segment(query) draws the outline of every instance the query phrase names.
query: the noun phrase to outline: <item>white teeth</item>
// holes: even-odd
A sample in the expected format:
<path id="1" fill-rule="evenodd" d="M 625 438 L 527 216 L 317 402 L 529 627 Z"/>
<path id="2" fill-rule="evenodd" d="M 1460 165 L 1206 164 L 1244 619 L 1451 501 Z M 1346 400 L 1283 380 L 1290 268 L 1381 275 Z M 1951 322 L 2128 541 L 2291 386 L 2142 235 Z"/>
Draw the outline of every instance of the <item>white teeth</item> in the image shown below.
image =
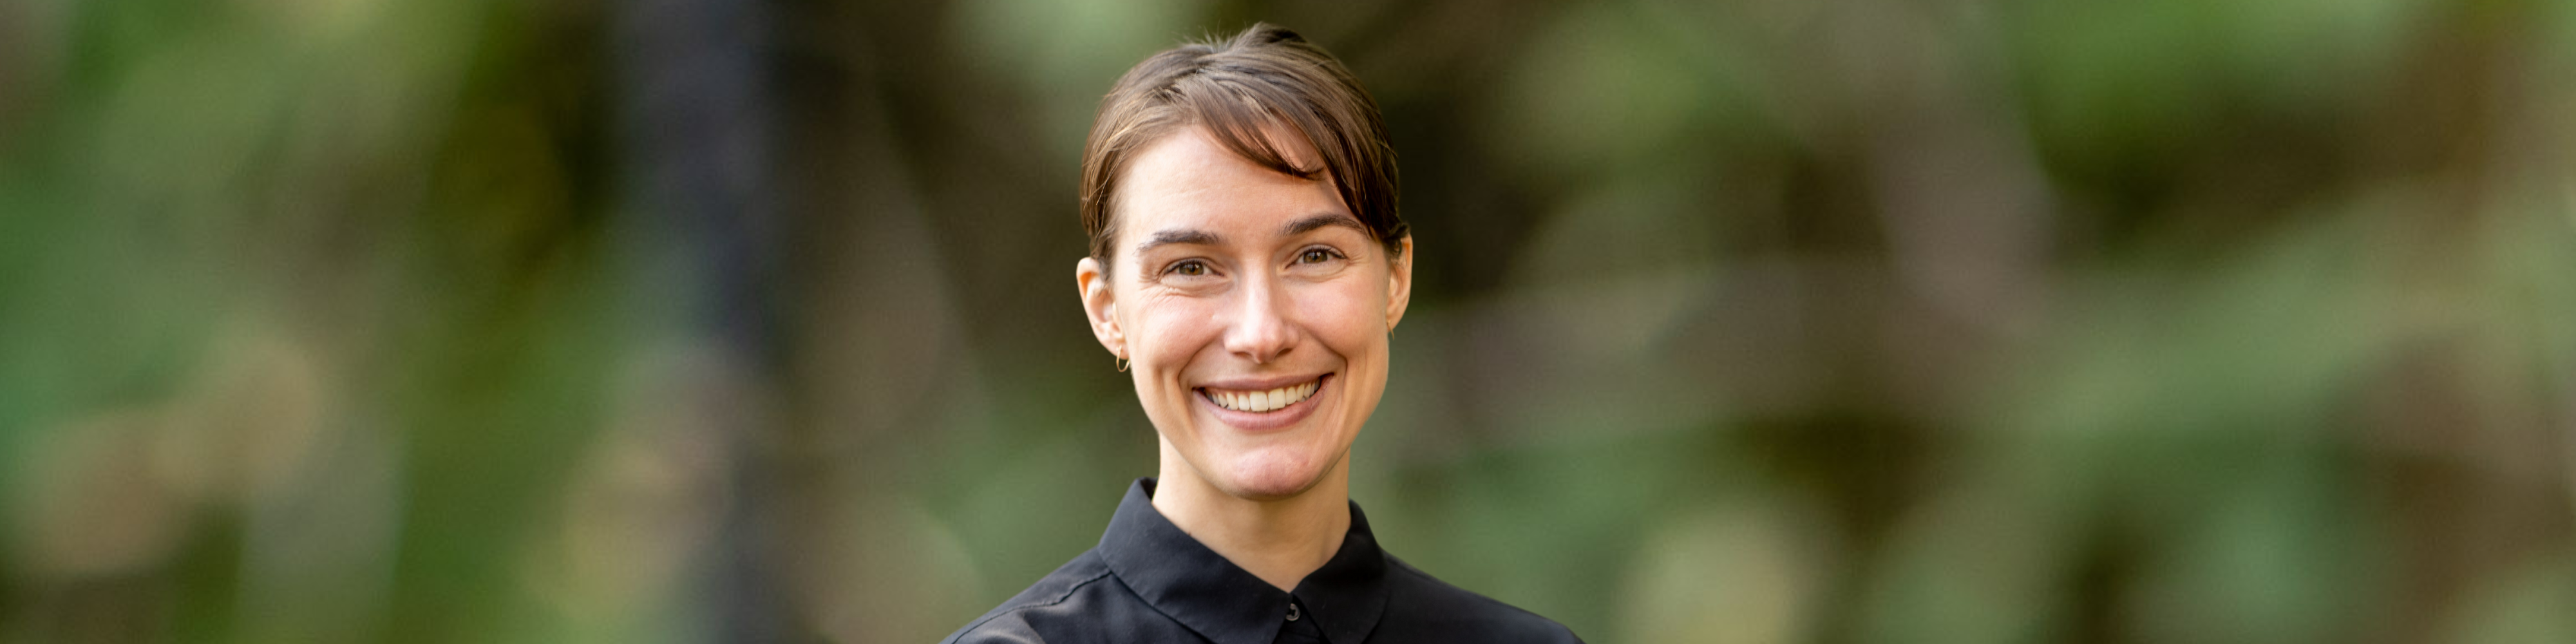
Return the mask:
<path id="1" fill-rule="evenodd" d="M 1228 409 L 1258 413 L 1272 411 L 1301 402 L 1317 391 L 1320 385 L 1320 380 L 1265 391 L 1243 392 L 1210 389 L 1206 390 L 1211 400 Z"/>

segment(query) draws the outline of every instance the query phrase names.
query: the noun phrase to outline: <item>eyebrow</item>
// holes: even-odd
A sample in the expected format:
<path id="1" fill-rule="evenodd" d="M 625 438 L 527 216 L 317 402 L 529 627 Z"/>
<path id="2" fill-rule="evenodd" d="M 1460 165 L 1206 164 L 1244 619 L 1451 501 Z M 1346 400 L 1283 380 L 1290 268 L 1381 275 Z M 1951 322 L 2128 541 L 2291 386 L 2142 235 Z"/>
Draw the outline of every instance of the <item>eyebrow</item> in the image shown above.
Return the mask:
<path id="1" fill-rule="evenodd" d="M 1283 228 L 1282 236 L 1293 236 L 1330 226 L 1338 226 L 1350 228 L 1365 235 L 1370 231 L 1353 216 L 1345 213 L 1332 212 L 1313 215 L 1292 222 Z"/>
<path id="2" fill-rule="evenodd" d="M 1157 232 L 1145 242 L 1139 245 L 1137 250 L 1140 254 L 1160 246 L 1176 244 L 1203 245 L 1221 245 L 1223 239 L 1214 233 L 1195 229 L 1170 229 Z"/>
<path id="3" fill-rule="evenodd" d="M 1158 231 L 1138 246 L 1137 251 L 1141 253 L 1166 245 L 1223 245 L 1223 238 L 1215 233 L 1197 229 L 1181 228 Z M 1322 228 L 1336 226 L 1345 227 L 1366 234 L 1369 230 L 1352 215 L 1337 212 L 1312 215 L 1290 222 L 1282 228 L 1281 236 L 1295 236 Z"/>

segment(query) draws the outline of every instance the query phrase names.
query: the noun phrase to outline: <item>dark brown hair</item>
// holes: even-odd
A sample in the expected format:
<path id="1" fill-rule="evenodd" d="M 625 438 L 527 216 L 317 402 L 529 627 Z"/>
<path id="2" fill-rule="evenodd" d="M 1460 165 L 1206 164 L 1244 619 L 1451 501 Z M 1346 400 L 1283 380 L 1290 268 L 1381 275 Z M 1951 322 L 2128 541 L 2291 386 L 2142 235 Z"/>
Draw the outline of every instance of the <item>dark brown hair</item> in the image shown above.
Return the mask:
<path id="1" fill-rule="evenodd" d="M 1205 126 L 1215 140 L 1246 160 L 1281 173 L 1313 180 L 1331 176 L 1344 203 L 1394 257 L 1400 256 L 1407 227 L 1397 211 L 1397 170 L 1378 107 L 1356 78 L 1327 52 L 1288 29 L 1261 22 L 1224 41 L 1194 42 L 1152 55 L 1125 73 L 1103 99 L 1082 158 L 1081 219 L 1090 239 L 1089 255 L 1107 267 L 1114 255 L 1114 209 L 1120 175 L 1135 153 L 1165 136 L 1191 126 Z M 1263 133 L 1276 125 L 1304 138 L 1321 157 L 1322 167 L 1299 167 Z"/>

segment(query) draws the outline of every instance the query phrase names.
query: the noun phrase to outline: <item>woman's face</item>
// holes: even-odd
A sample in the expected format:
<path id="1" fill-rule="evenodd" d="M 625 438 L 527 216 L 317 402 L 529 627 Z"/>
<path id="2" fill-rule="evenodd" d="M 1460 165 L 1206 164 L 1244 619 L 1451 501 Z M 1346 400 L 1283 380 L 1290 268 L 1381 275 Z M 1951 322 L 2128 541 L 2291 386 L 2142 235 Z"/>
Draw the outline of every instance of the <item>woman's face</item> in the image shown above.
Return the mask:
<path id="1" fill-rule="evenodd" d="M 1084 258 L 1076 273 L 1095 334 L 1112 353 L 1131 360 L 1137 397 L 1168 448 L 1197 476 L 1228 495 L 1261 501 L 1302 494 L 1336 470 L 1381 396 L 1388 367 L 1388 338 L 1408 300 L 1410 239 L 1404 240 L 1405 257 L 1391 257 L 1341 201 L 1329 176 L 1311 181 L 1267 170 L 1228 151 L 1203 129 L 1194 126 L 1165 137 L 1133 158 L 1120 180 L 1114 268 Z M 1301 165 L 1316 166 L 1314 153 L 1298 136 L 1274 136 Z"/>

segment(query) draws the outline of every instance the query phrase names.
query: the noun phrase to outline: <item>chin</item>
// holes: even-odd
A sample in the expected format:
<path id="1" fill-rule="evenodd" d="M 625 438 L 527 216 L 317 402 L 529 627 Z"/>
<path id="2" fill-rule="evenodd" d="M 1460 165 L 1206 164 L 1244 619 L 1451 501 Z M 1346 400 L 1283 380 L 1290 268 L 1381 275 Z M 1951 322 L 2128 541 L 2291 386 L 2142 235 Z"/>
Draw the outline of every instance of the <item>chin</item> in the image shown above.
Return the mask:
<path id="1" fill-rule="evenodd" d="M 1316 486 L 1337 459 L 1327 461 L 1317 456 L 1268 453 L 1255 453 L 1241 456 L 1228 468 L 1226 485 L 1220 486 L 1229 494 L 1243 499 L 1266 501 L 1295 497 Z"/>

